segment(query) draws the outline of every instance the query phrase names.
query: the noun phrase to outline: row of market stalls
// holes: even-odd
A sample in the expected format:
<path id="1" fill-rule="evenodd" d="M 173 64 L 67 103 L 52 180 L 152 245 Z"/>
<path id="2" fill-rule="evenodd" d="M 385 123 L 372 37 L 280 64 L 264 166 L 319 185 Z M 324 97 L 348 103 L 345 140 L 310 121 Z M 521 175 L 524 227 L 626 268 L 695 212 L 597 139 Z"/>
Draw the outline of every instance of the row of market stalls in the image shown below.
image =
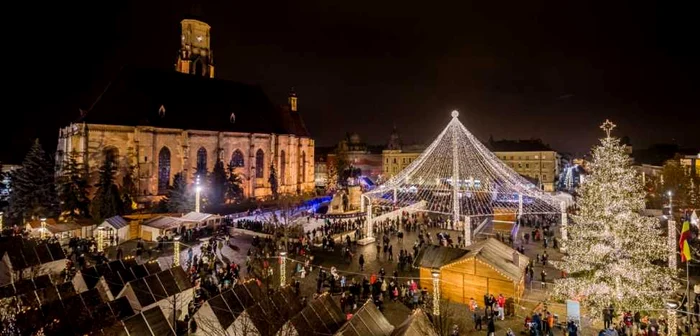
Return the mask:
<path id="1" fill-rule="evenodd" d="M 197 325 L 194 335 L 275 335 L 279 336 L 330 335 L 357 336 L 416 336 L 420 335 L 437 336 L 426 314 L 418 308 L 398 329 L 391 325 L 370 299 L 353 314 L 344 314 L 331 295 L 325 293 L 303 306 L 291 287 L 287 286 L 269 295 L 264 293 L 256 281 L 250 280 L 207 300 L 193 317 Z"/>
<path id="2" fill-rule="evenodd" d="M 171 237 L 184 229 L 205 228 L 217 228 L 222 222 L 223 217 L 214 214 L 192 212 L 185 214 L 143 214 L 109 217 L 101 223 L 96 223 L 89 219 L 82 219 L 63 222 L 59 222 L 51 218 L 43 220 L 38 219 L 27 222 L 25 228 L 31 236 L 37 238 L 51 236 L 57 239 L 61 245 L 66 245 L 71 238 L 92 238 L 103 239 L 104 246 L 112 246 L 128 240 L 139 238 L 148 241 L 155 241 L 159 237 Z"/>
<path id="3" fill-rule="evenodd" d="M 138 216 L 116 216 L 107 219 L 96 228 L 97 232 L 95 236 L 100 237 L 99 231 L 103 230 L 102 236 L 105 241 L 105 246 L 109 246 L 121 242 L 136 238 L 140 238 L 146 241 L 155 241 L 160 237 L 166 238 L 170 239 L 184 230 L 199 228 L 215 228 L 222 224 L 223 217 L 214 214 L 191 212 L 181 216 L 174 215 Z"/>
<path id="4" fill-rule="evenodd" d="M 32 269 L 28 277 L 9 276 L 10 282 L 0 285 L 0 306 L 3 310 L 1 327 L 4 334 L 85 335 L 89 334 L 122 335 L 174 335 L 173 318 L 182 320 L 194 295 L 194 289 L 182 267 L 162 269 L 157 261 L 140 264 L 133 258 L 126 258 L 81 269 L 69 280 L 61 272 L 65 266 L 66 259 L 58 243 L 48 244 L 18 236 L 0 237 L 0 250 L 6 270 Z M 46 266 L 61 262 L 61 269 Z"/>
<path id="5" fill-rule="evenodd" d="M 60 273 L 65 267 L 67 259 L 64 251 L 58 243 L 50 243 L 29 239 L 25 239 L 19 236 L 2 236 L 0 239 L 0 258 L 3 260 L 0 263 L 0 285 L 4 285 L 10 283 L 39 274 Z"/>

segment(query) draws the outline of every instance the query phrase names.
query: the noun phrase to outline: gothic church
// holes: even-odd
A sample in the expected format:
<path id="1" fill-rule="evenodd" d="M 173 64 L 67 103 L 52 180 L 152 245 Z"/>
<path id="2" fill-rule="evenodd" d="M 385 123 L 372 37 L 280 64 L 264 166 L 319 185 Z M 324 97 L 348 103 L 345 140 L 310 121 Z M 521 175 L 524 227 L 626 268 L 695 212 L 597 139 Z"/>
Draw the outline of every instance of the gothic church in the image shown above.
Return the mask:
<path id="1" fill-rule="evenodd" d="M 215 78 L 213 55 L 210 46 L 210 25 L 198 20 L 186 19 L 181 22 L 181 44 L 175 70 L 171 72 L 131 67 L 125 67 L 96 100 L 77 120 L 60 130 L 56 159 L 59 175 L 64 162 L 70 153 L 76 153 L 80 162 L 86 163 L 92 184 L 96 181 L 99 167 L 107 154 L 116 157 L 119 166 L 117 181 L 132 167 L 139 190 L 138 203 L 146 203 L 156 201 L 165 194 L 176 173 L 181 172 L 192 183 L 196 171 L 211 171 L 218 159 L 233 166 L 243 181 L 242 186 L 246 197 L 264 197 L 272 194 L 269 179 L 271 165 L 276 169 L 280 193 L 300 193 L 313 191 L 314 185 L 314 141 L 310 136 L 297 109 L 297 95 L 290 91 L 287 105 L 281 107 L 273 104 L 260 87 Z"/>

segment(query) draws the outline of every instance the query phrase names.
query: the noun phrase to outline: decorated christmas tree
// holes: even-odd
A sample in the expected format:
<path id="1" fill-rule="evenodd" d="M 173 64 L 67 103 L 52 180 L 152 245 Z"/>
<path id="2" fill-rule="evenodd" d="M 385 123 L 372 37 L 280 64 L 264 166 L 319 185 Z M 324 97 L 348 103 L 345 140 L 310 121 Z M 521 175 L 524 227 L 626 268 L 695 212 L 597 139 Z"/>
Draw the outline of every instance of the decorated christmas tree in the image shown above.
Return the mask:
<path id="1" fill-rule="evenodd" d="M 577 203 L 579 211 L 568 228 L 567 254 L 558 262 L 553 262 L 554 266 L 566 272 L 568 276 L 555 282 L 554 296 L 558 298 L 579 300 L 586 316 L 600 318 L 604 309 L 612 306 L 616 312 L 662 309 L 675 288 L 672 271 L 666 266 L 669 250 L 666 239 L 662 238 L 663 229 L 657 219 L 640 215 L 645 203 L 641 179 L 630 166 L 631 161 L 619 139 L 610 136 L 610 132 L 615 125 L 608 121 L 601 126 L 608 134 L 592 152 L 591 173 L 578 189 L 579 197 Z"/>
<path id="2" fill-rule="evenodd" d="M 37 139 L 26 156 L 22 164 L 21 168 L 11 174 L 11 187 L 12 191 L 9 201 L 10 218 L 17 224 L 23 224 L 23 220 L 37 219 L 40 217 L 50 217 L 55 215 L 58 209 L 58 205 L 56 189 L 54 182 L 54 164 L 48 157 Z"/>

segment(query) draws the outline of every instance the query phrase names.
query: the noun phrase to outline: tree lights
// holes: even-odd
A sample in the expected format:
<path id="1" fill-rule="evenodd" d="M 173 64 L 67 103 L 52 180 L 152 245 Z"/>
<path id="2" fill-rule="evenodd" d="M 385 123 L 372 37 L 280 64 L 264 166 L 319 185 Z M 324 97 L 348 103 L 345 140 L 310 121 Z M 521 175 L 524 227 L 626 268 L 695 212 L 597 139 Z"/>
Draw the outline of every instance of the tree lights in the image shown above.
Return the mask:
<path id="1" fill-rule="evenodd" d="M 615 125 L 607 121 L 602 127 L 608 136 L 601 140 L 601 145 L 594 148 L 590 174 L 578 190 L 580 196 L 577 202 L 579 213 L 567 227 L 569 237 L 566 248 L 567 253 L 560 262 L 551 262 L 554 266 L 566 272 L 570 276 L 555 281 L 554 295 L 561 299 L 573 299 L 581 301 L 583 307 L 592 318 L 600 318 L 604 309 L 612 305 L 618 311 L 635 311 L 664 308 L 665 299 L 671 296 L 676 285 L 670 269 L 654 262 L 666 259 L 668 252 L 668 243 L 659 237 L 663 233 L 658 219 L 639 215 L 644 206 L 644 192 L 634 170 L 630 168 L 630 160 L 619 140 L 608 135 Z"/>
<path id="2" fill-rule="evenodd" d="M 493 215 L 495 210 L 499 212 L 520 215 L 524 213 L 559 213 L 559 204 L 555 200 L 517 173 L 493 154 L 474 136 L 470 133 L 458 119 L 459 112 L 453 111 L 451 120 L 447 126 L 417 159 L 402 171 L 383 184 L 366 194 L 376 203 L 404 207 L 423 201 L 427 203 L 424 211 L 448 215 L 456 230 L 470 217 L 483 217 Z M 471 243 L 471 228 L 464 224 L 466 246 Z"/>

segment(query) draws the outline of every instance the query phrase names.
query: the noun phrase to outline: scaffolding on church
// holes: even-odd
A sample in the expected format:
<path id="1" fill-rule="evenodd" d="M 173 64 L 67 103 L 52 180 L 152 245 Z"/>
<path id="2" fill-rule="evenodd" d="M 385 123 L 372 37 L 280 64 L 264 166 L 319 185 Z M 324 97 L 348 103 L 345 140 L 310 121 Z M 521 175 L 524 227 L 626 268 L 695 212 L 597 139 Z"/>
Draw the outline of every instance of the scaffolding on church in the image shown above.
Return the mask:
<path id="1" fill-rule="evenodd" d="M 363 210 L 367 212 L 366 241 L 372 241 L 372 206 L 386 205 L 399 210 L 409 207 L 414 211 L 421 211 L 449 216 L 454 228 L 463 228 L 466 245 L 471 244 L 472 222 L 496 214 L 508 214 L 517 219 L 524 214 L 553 214 L 565 211 L 559 202 L 510 168 L 487 149 L 458 119 L 459 112 L 453 111 L 451 120 L 447 126 L 417 159 L 402 171 L 375 189 L 363 194 L 362 199 Z"/>

